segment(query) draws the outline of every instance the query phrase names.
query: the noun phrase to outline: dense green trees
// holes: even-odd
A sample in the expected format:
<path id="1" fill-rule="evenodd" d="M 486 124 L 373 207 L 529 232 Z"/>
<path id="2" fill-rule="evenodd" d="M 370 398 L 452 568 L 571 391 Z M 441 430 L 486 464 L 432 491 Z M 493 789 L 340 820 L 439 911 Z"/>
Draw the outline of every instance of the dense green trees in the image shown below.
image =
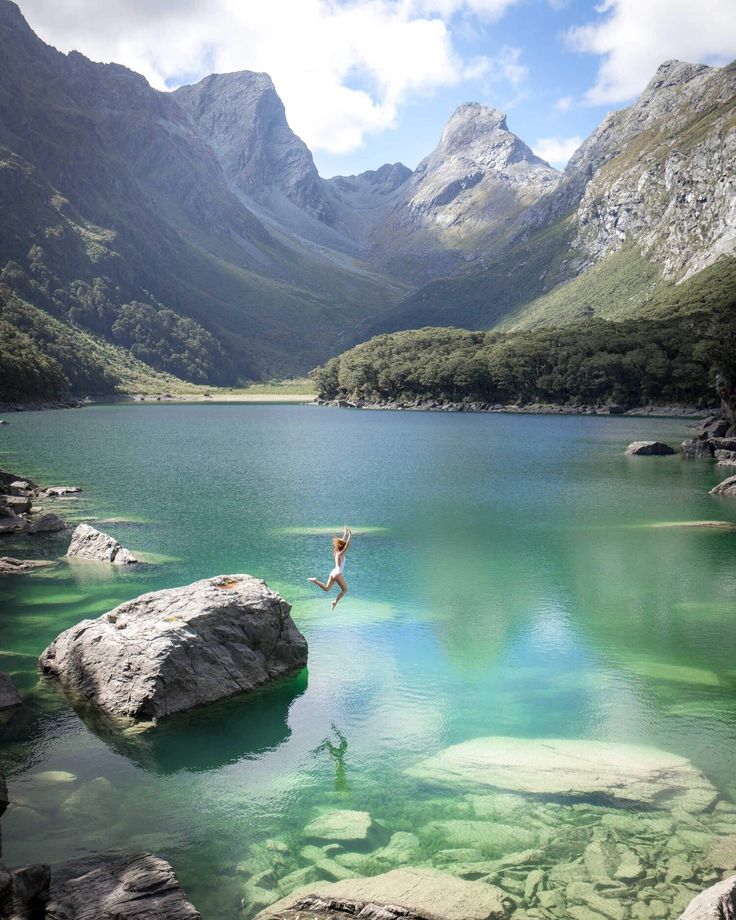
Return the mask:
<path id="1" fill-rule="evenodd" d="M 666 317 L 615 322 L 591 319 L 572 326 L 506 334 L 474 332 L 451 328 L 427 328 L 379 336 L 342 354 L 314 372 L 314 379 L 323 398 L 365 399 L 369 401 L 521 403 L 544 402 L 566 405 L 599 404 L 613 401 L 629 406 L 651 403 L 715 403 L 714 385 L 722 343 L 736 321 L 735 310 L 700 310 Z"/>
<path id="2" fill-rule="evenodd" d="M 0 318 L 0 402 L 45 402 L 54 401 L 62 397 L 68 389 L 69 384 L 58 362 L 44 354 L 30 337 L 14 328 L 7 320 Z"/>

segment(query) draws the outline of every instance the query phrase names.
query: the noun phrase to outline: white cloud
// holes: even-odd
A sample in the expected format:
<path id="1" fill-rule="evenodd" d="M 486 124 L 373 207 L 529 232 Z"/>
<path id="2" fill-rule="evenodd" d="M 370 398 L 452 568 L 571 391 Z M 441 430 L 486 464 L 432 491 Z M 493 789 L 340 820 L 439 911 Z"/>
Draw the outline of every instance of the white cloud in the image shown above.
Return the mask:
<path id="1" fill-rule="evenodd" d="M 473 15 L 488 20 L 496 19 L 517 0 L 362 0 L 340 4 L 329 0 L 159 0 L 107 0 L 102 6 L 95 0 L 21 0 L 22 10 L 40 37 L 66 52 L 75 48 L 95 60 L 120 62 L 145 75 L 159 90 L 199 79 L 207 73 L 246 69 L 269 72 L 286 107 L 290 124 L 312 149 L 338 154 L 360 148 L 366 134 L 394 126 L 400 106 L 409 99 L 484 74 L 517 85 L 526 74 L 517 49 L 504 49 L 496 59 L 477 59 L 466 66 L 453 45 L 453 17 Z"/>
<path id="2" fill-rule="evenodd" d="M 566 33 L 567 45 L 575 50 L 602 56 L 595 84 L 586 94 L 586 101 L 592 104 L 606 104 L 626 101 L 640 92 L 663 61 L 674 58 L 700 63 L 723 64 L 736 57 L 736 2 L 732 0 L 605 0 L 597 9 L 601 16 L 599 20 L 573 28 Z"/>
<path id="3" fill-rule="evenodd" d="M 536 141 L 531 147 L 537 155 L 554 166 L 561 168 L 565 166 L 567 162 L 575 150 L 579 147 L 582 142 L 582 138 L 576 135 L 569 137 L 559 137 L 543 138 Z"/>
<path id="4" fill-rule="evenodd" d="M 564 112 L 568 111 L 571 107 L 573 103 L 573 96 L 563 96 L 558 99 L 554 104 L 554 109 L 560 112 Z"/>
<path id="5" fill-rule="evenodd" d="M 502 81 L 509 83 L 513 88 L 517 88 L 528 77 L 528 68 L 521 63 L 521 49 L 508 46 L 504 46 L 495 57 L 481 56 L 472 59 L 463 69 L 462 74 L 464 79 L 485 79 L 489 84 L 493 82 Z"/>

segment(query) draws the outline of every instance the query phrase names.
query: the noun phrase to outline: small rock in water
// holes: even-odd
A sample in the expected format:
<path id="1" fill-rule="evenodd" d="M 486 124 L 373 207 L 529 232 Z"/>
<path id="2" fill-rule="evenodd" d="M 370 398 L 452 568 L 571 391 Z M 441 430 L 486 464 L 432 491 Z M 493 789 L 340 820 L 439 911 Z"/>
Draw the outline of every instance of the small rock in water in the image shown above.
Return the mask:
<path id="1" fill-rule="evenodd" d="M 23 560 L 5 556 L 0 558 L 0 575 L 9 575 L 20 574 L 32 571 L 37 568 L 49 566 L 54 563 L 50 561 L 32 560 Z"/>
<path id="2" fill-rule="evenodd" d="M 78 525 L 72 536 L 71 542 L 66 554 L 69 557 L 101 562 L 107 562 L 119 565 L 130 564 L 139 562 L 132 553 L 111 536 L 97 530 L 89 525 L 83 523 Z"/>
<path id="3" fill-rule="evenodd" d="M 629 444 L 625 452 L 628 455 L 657 455 L 661 456 L 668 455 L 672 455 L 676 453 L 674 449 L 665 443 L 656 441 L 636 441 Z"/>
<path id="4" fill-rule="evenodd" d="M 49 487 L 44 490 L 42 494 L 46 497 L 52 498 L 53 497 L 61 497 L 80 494 L 83 490 L 79 487 L 73 486 L 60 486 L 56 487 Z"/>
<path id="5" fill-rule="evenodd" d="M 732 497 L 736 497 L 736 474 L 724 480 L 712 489 L 710 490 L 710 494 Z"/>
<path id="6" fill-rule="evenodd" d="M 346 842 L 352 842 L 365 841 L 373 828 L 373 824 L 370 814 L 365 812 L 346 810 L 330 811 L 319 816 L 304 828 L 303 835 L 306 838 Z"/>

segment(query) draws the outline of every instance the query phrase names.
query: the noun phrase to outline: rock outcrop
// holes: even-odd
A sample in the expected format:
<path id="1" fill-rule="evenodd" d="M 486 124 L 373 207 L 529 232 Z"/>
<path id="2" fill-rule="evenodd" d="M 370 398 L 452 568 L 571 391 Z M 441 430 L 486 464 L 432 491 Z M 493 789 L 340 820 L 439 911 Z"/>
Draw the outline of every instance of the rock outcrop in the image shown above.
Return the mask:
<path id="1" fill-rule="evenodd" d="M 106 562 L 118 565 L 134 564 L 139 561 L 130 550 L 126 549 L 114 538 L 86 524 L 82 523 L 78 525 L 72 536 L 71 542 L 66 554 L 68 557 L 100 562 Z"/>
<path id="2" fill-rule="evenodd" d="M 648 807 L 676 807 L 689 812 L 703 812 L 717 800 L 717 792 L 707 778 L 685 758 L 653 748 L 593 741 L 489 737 L 475 739 L 449 747 L 426 759 L 407 771 L 410 775 L 441 786 L 486 792 L 494 789 L 543 797 L 572 800 L 596 799 Z"/>
<path id="3" fill-rule="evenodd" d="M 625 452 L 628 455 L 672 455 L 676 453 L 674 449 L 665 443 L 656 441 L 636 441 L 629 444 Z"/>
<path id="4" fill-rule="evenodd" d="M 61 531 L 66 526 L 63 520 L 55 514 L 48 513 L 36 515 L 33 509 L 33 502 L 41 492 L 39 486 L 31 480 L 0 469 L 0 534 L 35 534 Z"/>
<path id="5" fill-rule="evenodd" d="M 150 917 L 159 920 L 198 920 L 200 915 L 187 899 L 178 882 L 172 868 L 166 861 L 146 853 L 107 853 L 54 865 L 31 865 L 19 868 L 0 869 L 0 916 L 20 920 L 35 918 L 50 920 L 98 920 L 103 917 L 118 920 L 143 920 Z"/>
<path id="6" fill-rule="evenodd" d="M 205 579 L 187 586 L 145 594 L 94 620 L 84 620 L 59 636 L 44 652 L 38 662 L 42 673 L 56 677 L 71 697 L 87 702 L 111 716 L 126 719 L 155 720 L 256 688 L 302 669 L 307 663 L 307 644 L 290 616 L 291 606 L 261 580 L 248 575 L 239 574 Z"/>
<path id="7" fill-rule="evenodd" d="M 712 489 L 711 489 L 709 494 L 732 497 L 736 497 L 736 474 L 724 480 Z"/>
<path id="8" fill-rule="evenodd" d="M 727 878 L 715 884 L 695 897 L 681 915 L 679 920 L 734 920 L 736 916 L 736 875 Z"/>
<path id="9" fill-rule="evenodd" d="M 257 920 L 304 920 L 313 916 L 332 918 L 359 917 L 371 920 L 493 920 L 504 917 L 506 912 L 502 901 L 503 893 L 499 888 L 485 882 L 465 881 L 447 873 L 432 869 L 406 867 L 369 878 L 346 879 L 333 883 L 316 883 L 297 891 L 258 914 Z"/>

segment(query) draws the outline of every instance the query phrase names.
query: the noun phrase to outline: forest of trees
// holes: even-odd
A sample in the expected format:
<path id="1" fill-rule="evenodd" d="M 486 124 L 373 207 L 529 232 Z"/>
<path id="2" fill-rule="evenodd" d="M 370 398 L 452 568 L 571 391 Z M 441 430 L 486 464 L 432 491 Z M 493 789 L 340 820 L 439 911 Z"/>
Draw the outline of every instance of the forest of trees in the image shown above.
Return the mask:
<path id="1" fill-rule="evenodd" d="M 617 322 L 590 319 L 573 326 L 512 333 L 472 332 L 454 328 L 427 328 L 378 336 L 332 359 L 312 373 L 322 398 L 411 403 L 441 402 L 499 404 L 555 403 L 561 405 L 598 405 L 613 402 L 632 407 L 647 404 L 716 404 L 716 374 L 733 373 L 734 356 L 722 343 L 733 339 L 736 320 L 736 308 L 712 309 L 682 312 L 673 316 Z"/>

